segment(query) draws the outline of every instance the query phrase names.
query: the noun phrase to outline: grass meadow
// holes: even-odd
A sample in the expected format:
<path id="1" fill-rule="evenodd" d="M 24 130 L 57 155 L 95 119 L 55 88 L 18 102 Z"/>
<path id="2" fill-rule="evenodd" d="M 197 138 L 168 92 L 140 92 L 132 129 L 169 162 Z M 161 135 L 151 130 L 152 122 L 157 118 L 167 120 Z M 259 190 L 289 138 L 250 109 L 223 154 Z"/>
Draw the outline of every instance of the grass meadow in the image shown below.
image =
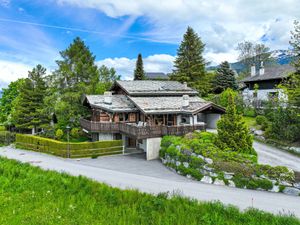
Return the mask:
<path id="1" fill-rule="evenodd" d="M 61 224 L 66 225 L 87 224 L 91 225 L 98 224 L 108 225 L 125 224 L 144 224 L 148 225 L 153 224 L 178 224 L 182 225 L 201 224 L 210 225 L 226 224 L 230 225 L 239 224 L 252 224 L 263 225 L 282 224 L 289 225 L 300 224 L 299 220 L 291 216 L 277 216 L 264 212 L 252 209 L 242 212 L 232 206 L 226 207 L 219 202 L 209 203 L 192 200 L 175 195 L 171 197 L 163 193 L 156 196 L 139 192 L 135 190 L 122 190 L 81 177 L 76 177 L 51 171 L 45 171 L 27 164 L 23 164 L 16 161 L 0 158 L 0 224 L 14 225 L 33 224 L 31 225 L 50 224 L 57 225 Z"/>

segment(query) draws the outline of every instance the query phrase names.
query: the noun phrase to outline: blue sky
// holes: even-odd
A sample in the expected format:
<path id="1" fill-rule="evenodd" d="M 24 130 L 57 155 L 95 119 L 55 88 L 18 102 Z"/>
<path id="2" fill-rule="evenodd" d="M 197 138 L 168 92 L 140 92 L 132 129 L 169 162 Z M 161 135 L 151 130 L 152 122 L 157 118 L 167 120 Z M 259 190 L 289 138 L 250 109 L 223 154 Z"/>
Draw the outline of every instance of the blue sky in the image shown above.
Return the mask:
<path id="1" fill-rule="evenodd" d="M 50 71 L 56 68 L 55 59 L 59 59 L 59 51 L 65 49 L 77 35 L 81 37 L 96 56 L 97 63 L 115 67 L 123 79 L 131 79 L 134 67 L 135 59 L 138 53 L 142 53 L 144 58 L 145 70 L 150 72 L 171 72 L 177 48 L 188 25 L 192 26 L 201 37 L 206 46 L 204 57 L 213 64 L 217 64 L 224 60 L 232 62 L 236 60 L 237 56 L 235 49 L 237 43 L 246 40 L 264 43 L 273 49 L 287 49 L 293 20 L 300 19 L 299 11 L 300 1 L 295 0 L 261 1 L 256 0 L 250 1 L 245 0 L 221 1 L 213 0 L 209 1 L 193 0 L 186 1 L 180 0 L 149 1 L 143 0 L 45 0 L 41 1 L 33 0 L 16 1 L 12 0 L 0 0 L 0 87 L 6 86 L 10 81 L 26 76 L 28 70 L 38 63 L 43 64 Z"/>

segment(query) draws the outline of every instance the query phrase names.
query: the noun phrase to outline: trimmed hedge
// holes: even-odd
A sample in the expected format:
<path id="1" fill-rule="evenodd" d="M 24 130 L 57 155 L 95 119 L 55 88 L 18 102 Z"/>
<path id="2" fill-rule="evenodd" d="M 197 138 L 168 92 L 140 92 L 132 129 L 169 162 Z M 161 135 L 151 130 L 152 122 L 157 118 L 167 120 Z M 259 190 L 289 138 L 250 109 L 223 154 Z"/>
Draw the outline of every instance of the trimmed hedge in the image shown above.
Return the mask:
<path id="1" fill-rule="evenodd" d="M 92 142 L 72 143 L 62 142 L 42 137 L 29 135 L 17 134 L 16 137 L 16 147 L 19 148 L 41 152 L 55 155 L 63 157 L 68 157 L 68 147 L 70 151 L 70 158 L 89 157 L 95 157 L 105 155 L 109 155 L 122 153 L 123 148 L 122 145 L 122 140 L 102 141 L 96 142 Z"/>

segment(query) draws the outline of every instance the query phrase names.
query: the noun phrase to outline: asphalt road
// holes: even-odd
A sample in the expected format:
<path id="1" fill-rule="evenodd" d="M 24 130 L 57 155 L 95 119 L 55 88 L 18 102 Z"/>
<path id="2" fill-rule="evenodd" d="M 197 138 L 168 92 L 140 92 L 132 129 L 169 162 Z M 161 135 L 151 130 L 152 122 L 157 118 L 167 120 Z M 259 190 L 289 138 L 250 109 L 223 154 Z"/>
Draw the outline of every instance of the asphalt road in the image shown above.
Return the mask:
<path id="1" fill-rule="evenodd" d="M 149 172 L 153 166 L 143 167 L 142 164 L 135 163 L 136 168 L 139 172 L 133 173 L 132 171 L 124 170 L 120 167 L 115 168 L 111 166 L 108 168 L 109 163 L 102 167 L 101 160 L 108 160 L 115 156 L 106 157 L 99 160 L 87 159 L 78 161 L 70 159 L 64 159 L 44 154 L 33 152 L 13 149 L 3 146 L 0 150 L 0 155 L 12 159 L 16 159 L 22 162 L 28 162 L 41 168 L 59 171 L 63 171 L 75 176 L 82 175 L 88 177 L 97 181 L 107 183 L 114 187 L 118 187 L 122 189 L 137 189 L 144 192 L 156 194 L 163 192 L 175 192 L 193 198 L 204 201 L 209 201 L 218 200 L 225 204 L 231 204 L 236 206 L 243 210 L 249 207 L 257 208 L 268 212 L 277 213 L 293 214 L 300 218 L 300 198 L 283 194 L 234 188 L 201 183 L 189 180 L 172 173 L 172 176 L 178 176 L 178 179 L 169 179 L 166 171 L 163 172 L 163 177 L 157 176 L 157 167 L 153 173 Z M 157 165 L 163 166 L 154 161 L 153 168 Z M 118 164 L 122 164 L 122 161 L 117 160 Z M 130 156 L 117 156 L 120 157 L 132 157 Z M 130 158 L 124 158 L 124 160 Z"/>
<path id="2" fill-rule="evenodd" d="M 285 166 L 290 168 L 294 170 L 295 171 L 299 171 L 300 173 L 300 157 L 298 157 L 282 150 L 280 150 L 274 147 L 260 143 L 255 141 L 253 145 L 258 154 L 258 162 L 261 164 L 267 164 L 275 166 Z"/>

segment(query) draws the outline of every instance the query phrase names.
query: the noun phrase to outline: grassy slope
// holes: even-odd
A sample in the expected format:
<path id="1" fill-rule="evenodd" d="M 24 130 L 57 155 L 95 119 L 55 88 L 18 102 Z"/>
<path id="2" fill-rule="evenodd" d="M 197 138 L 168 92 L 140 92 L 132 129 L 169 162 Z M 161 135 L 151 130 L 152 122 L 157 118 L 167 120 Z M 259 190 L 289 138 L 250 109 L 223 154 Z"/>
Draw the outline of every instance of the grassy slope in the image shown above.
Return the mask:
<path id="1" fill-rule="evenodd" d="M 0 224 L 7 224 L 11 225 L 18 224 L 90 224 L 174 224 L 250 224 L 268 225 L 275 224 L 300 224 L 299 220 L 291 217 L 277 216 L 259 211 L 255 210 L 250 210 L 244 213 L 233 207 L 225 207 L 219 203 L 201 203 L 176 196 L 168 200 L 163 194 L 156 197 L 148 194 L 139 193 L 138 191 L 130 190 L 124 191 L 101 184 L 82 177 L 74 177 L 64 174 L 60 174 L 56 172 L 45 171 L 27 164 L 22 164 L 12 160 L 0 158 Z"/>
<path id="2" fill-rule="evenodd" d="M 249 128 L 253 128 L 251 127 L 258 129 L 259 129 L 259 125 L 256 124 L 256 121 L 254 117 L 251 117 L 243 116 L 243 120 L 247 125 Z"/>

